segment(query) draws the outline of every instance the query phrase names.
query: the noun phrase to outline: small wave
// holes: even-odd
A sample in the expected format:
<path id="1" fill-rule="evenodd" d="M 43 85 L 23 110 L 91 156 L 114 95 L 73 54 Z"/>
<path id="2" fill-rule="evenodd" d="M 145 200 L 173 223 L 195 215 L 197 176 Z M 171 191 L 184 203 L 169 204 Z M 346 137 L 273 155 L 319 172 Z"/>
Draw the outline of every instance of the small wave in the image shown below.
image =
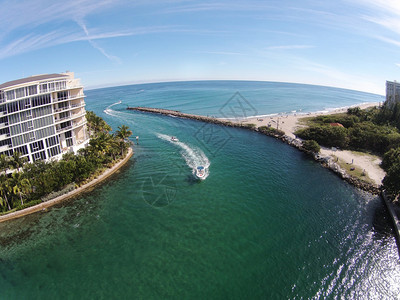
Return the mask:
<path id="1" fill-rule="evenodd" d="M 206 173 L 204 177 L 205 180 L 207 178 L 209 174 L 209 170 L 210 162 L 208 158 L 201 149 L 197 148 L 198 147 L 191 146 L 181 141 L 175 142 L 171 140 L 172 136 L 167 135 L 159 133 L 157 133 L 157 137 L 164 140 L 169 142 L 172 144 L 176 145 L 181 148 L 181 154 L 183 158 L 184 158 L 187 165 L 193 170 L 198 166 L 204 166 L 206 169 Z"/>

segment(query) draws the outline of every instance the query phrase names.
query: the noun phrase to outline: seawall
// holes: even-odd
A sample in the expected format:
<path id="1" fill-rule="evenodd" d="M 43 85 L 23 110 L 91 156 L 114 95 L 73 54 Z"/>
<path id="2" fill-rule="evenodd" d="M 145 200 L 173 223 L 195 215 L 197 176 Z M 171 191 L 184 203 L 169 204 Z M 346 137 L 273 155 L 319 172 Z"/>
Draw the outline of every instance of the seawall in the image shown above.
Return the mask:
<path id="1" fill-rule="evenodd" d="M 21 217 L 30 214 L 37 212 L 71 198 L 76 196 L 92 188 L 106 179 L 119 170 L 123 166 L 127 163 L 133 154 L 132 148 L 129 148 L 126 156 L 120 161 L 110 168 L 105 171 L 95 179 L 65 194 L 48 201 L 40 203 L 40 204 L 7 214 L 0 217 L 0 222 L 3 222 Z"/>
<path id="2" fill-rule="evenodd" d="M 220 125 L 245 129 L 255 131 L 265 135 L 273 137 L 312 156 L 316 161 L 320 162 L 322 166 L 332 171 L 345 181 L 362 190 L 375 194 L 380 194 L 380 187 L 374 184 L 363 181 L 349 174 L 338 165 L 332 157 L 328 156 L 324 157 L 306 150 L 303 146 L 302 140 L 297 138 L 292 138 L 281 131 L 272 129 L 268 130 L 260 130 L 260 127 L 225 120 L 216 118 L 197 115 L 184 113 L 174 110 L 163 109 L 144 107 L 129 107 L 126 109 L 148 113 L 154 113 L 188 119 Z"/>
<path id="3" fill-rule="evenodd" d="M 394 205 L 388 198 L 385 192 L 383 191 L 381 195 L 382 198 L 385 204 L 393 223 L 394 227 L 395 235 L 399 253 L 399 257 L 400 255 L 400 218 L 399 220 L 400 214 L 400 209 L 394 206 Z"/>

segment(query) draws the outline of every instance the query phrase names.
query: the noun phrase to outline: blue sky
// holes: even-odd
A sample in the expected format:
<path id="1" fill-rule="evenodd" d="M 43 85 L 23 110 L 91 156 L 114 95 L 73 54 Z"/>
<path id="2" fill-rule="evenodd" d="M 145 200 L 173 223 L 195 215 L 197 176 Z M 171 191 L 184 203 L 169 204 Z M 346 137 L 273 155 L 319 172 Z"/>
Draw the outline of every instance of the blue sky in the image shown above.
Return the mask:
<path id="1" fill-rule="evenodd" d="M 71 0 L 67 1 L 49 0 L 0 0 L 2 15 L 0 22 L 0 83 L 37 74 L 73 71 L 87 88 L 159 81 L 232 79 L 294 82 L 340 87 L 385 94 L 385 80 L 400 80 L 400 0 L 337 0 L 333 1 L 311 0 L 221 1 L 151 0 Z"/>

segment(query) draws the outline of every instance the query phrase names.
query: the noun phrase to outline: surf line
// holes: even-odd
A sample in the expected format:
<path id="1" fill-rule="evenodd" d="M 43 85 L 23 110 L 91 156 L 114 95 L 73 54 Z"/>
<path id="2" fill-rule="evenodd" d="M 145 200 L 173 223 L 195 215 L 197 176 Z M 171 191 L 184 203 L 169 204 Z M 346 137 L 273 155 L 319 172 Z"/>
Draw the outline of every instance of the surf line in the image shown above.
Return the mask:
<path id="1" fill-rule="evenodd" d="M 307 150 L 303 146 L 303 141 L 298 138 L 293 138 L 287 135 L 283 131 L 270 128 L 270 130 L 265 130 L 261 127 L 258 127 L 253 125 L 240 122 L 234 122 L 222 119 L 191 114 L 184 113 L 174 110 L 144 107 L 129 107 L 128 105 L 127 110 L 137 111 L 147 113 L 154 113 L 169 116 L 173 116 L 186 119 L 190 119 L 213 124 L 245 129 L 258 132 L 268 136 L 270 136 L 280 140 L 285 143 L 297 149 L 310 155 L 311 156 L 324 167 L 330 170 L 340 177 L 341 179 L 362 190 L 375 194 L 380 194 L 380 188 L 374 184 L 363 181 L 347 173 L 343 170 L 335 163 L 331 163 L 326 157 L 322 157 L 317 153 L 313 153 Z"/>

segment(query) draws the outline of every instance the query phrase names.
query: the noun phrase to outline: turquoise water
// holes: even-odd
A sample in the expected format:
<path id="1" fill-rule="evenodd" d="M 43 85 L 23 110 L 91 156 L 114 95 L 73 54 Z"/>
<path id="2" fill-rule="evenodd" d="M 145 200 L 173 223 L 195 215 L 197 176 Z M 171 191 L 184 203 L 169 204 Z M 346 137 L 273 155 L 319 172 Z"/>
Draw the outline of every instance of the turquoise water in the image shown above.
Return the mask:
<path id="1" fill-rule="evenodd" d="M 140 139 L 130 163 L 113 178 L 89 193 L 48 210 L 0 225 L 0 283 L 1 299 L 53 299 L 57 298 L 86 299 L 119 298 L 158 299 L 309 299 L 313 298 L 376 299 L 396 299 L 400 293 L 400 263 L 395 241 L 386 212 L 379 198 L 355 189 L 296 150 L 276 140 L 241 129 L 228 128 L 165 116 L 126 111 L 126 105 L 143 105 L 177 109 L 188 112 L 219 115 L 220 109 L 237 92 L 260 114 L 280 113 L 300 109 L 304 112 L 314 111 L 366 102 L 379 102 L 379 96 L 329 88 L 285 84 L 280 98 L 281 84 L 232 82 L 193 82 L 131 86 L 87 91 L 87 107 L 101 116 L 114 128 L 126 123 Z M 194 180 L 191 167 L 197 164 L 208 165 L 208 177 L 202 181 Z M 170 142 L 169 136 L 178 136 L 180 143 Z M 288 90 L 295 96 L 288 101 Z M 296 96 L 300 100 L 292 110 Z M 317 94 L 326 95 L 319 100 Z"/>

